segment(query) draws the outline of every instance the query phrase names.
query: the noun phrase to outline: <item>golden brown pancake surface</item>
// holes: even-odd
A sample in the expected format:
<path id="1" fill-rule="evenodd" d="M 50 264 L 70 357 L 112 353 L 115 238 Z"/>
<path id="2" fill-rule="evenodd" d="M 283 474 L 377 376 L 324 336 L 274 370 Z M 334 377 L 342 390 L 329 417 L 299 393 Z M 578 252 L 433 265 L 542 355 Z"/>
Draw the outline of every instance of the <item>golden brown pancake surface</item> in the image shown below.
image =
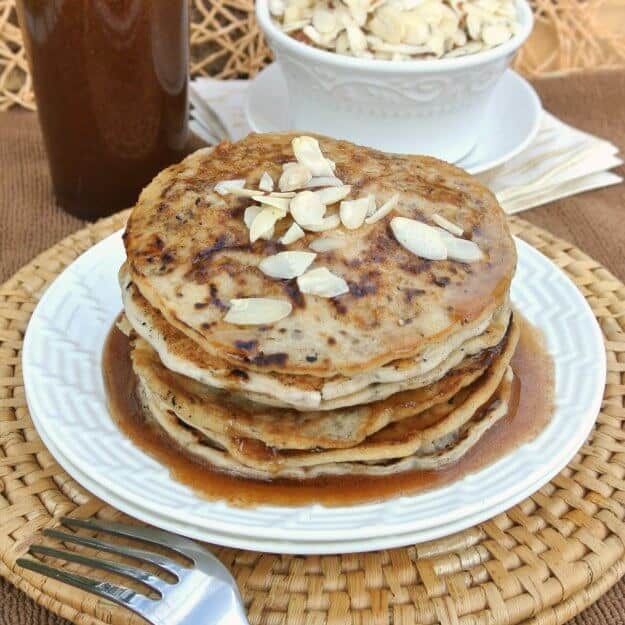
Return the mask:
<path id="1" fill-rule="evenodd" d="M 278 280 L 264 275 L 257 266 L 263 258 L 284 250 L 308 250 L 312 240 L 331 233 L 310 233 L 287 248 L 276 241 L 291 222 L 287 218 L 278 223 L 273 240 L 250 243 L 242 213 L 251 199 L 215 194 L 213 185 L 222 180 L 245 178 L 248 188 L 256 188 L 264 170 L 277 180 L 283 163 L 294 161 L 291 142 L 295 134 L 251 135 L 237 143 L 222 143 L 211 151 L 203 150 L 161 173 L 143 192 L 128 222 L 125 241 L 132 276 L 144 297 L 166 317 L 167 321 L 193 339 L 199 347 L 237 366 L 255 370 L 329 377 L 340 374 L 353 375 L 404 357 L 412 357 L 490 314 L 505 301 L 517 259 L 504 214 L 491 193 L 462 170 L 432 158 L 390 155 L 341 141 L 318 137 L 324 155 L 336 162 L 336 175 L 353 189 L 350 198 L 374 193 L 378 206 L 397 192 L 401 195 L 397 209 L 379 222 L 350 231 L 340 228 L 332 232 L 345 237 L 348 243 L 339 250 L 318 254 L 314 266 L 324 266 L 347 281 L 350 293 L 329 299 L 300 293 L 294 280 Z M 388 225 L 393 216 L 404 216 L 433 225 L 432 215 L 439 214 L 459 225 L 484 253 L 484 260 L 470 264 L 451 261 L 428 261 L 414 255 L 397 243 Z M 223 320 L 230 298 L 269 297 L 290 300 L 294 308 L 289 316 L 268 326 L 235 326 Z"/>

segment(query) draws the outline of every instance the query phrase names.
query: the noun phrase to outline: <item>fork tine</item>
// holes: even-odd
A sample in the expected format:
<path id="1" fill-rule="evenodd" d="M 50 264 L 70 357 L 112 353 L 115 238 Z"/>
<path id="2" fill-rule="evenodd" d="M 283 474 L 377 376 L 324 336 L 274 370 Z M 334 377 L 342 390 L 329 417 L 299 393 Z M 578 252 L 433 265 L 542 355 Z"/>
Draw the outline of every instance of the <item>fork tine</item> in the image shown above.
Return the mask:
<path id="1" fill-rule="evenodd" d="M 25 558 L 17 558 L 16 563 L 21 567 L 49 577 L 94 594 L 130 609 L 137 610 L 138 605 L 148 602 L 155 603 L 147 597 L 128 588 L 120 586 L 107 582 L 99 582 L 78 574 L 54 568 L 39 561 Z"/>
<path id="2" fill-rule="evenodd" d="M 57 549 L 41 545 L 32 544 L 29 549 L 29 553 L 36 555 L 44 555 L 96 568 L 121 575 L 128 578 L 141 582 L 151 588 L 162 596 L 164 587 L 171 585 L 158 577 L 135 567 L 107 560 L 88 557 L 70 551 Z"/>
<path id="3" fill-rule="evenodd" d="M 67 543 L 71 543 L 89 547 L 111 553 L 125 555 L 143 561 L 148 562 L 159 567 L 180 580 L 180 573 L 186 569 L 169 559 L 153 552 L 123 545 L 106 542 L 95 538 L 72 534 L 54 529 L 43 529 L 43 535 Z"/>
<path id="4" fill-rule="evenodd" d="M 99 531 L 129 538 L 133 538 L 160 546 L 165 546 L 173 551 L 190 559 L 195 563 L 198 546 L 196 543 L 183 537 L 172 534 L 163 530 L 113 522 L 106 522 L 90 519 L 88 520 L 65 517 L 60 520 L 65 526 L 81 528 L 94 531 Z"/>

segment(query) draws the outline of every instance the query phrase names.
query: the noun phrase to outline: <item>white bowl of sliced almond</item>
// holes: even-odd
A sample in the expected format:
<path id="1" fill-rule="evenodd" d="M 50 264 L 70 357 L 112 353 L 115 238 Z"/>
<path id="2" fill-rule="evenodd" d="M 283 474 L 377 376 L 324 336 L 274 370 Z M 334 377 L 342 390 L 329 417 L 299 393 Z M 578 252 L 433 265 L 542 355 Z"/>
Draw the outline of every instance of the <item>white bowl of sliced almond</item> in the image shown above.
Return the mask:
<path id="1" fill-rule="evenodd" d="M 533 22 L 532 10 L 526 0 L 256 0 L 256 12 L 258 21 L 286 79 L 293 127 L 345 139 L 389 152 L 411 154 L 427 154 L 452 162 L 460 160 L 475 147 L 490 96 L 517 51 L 530 34 Z"/>

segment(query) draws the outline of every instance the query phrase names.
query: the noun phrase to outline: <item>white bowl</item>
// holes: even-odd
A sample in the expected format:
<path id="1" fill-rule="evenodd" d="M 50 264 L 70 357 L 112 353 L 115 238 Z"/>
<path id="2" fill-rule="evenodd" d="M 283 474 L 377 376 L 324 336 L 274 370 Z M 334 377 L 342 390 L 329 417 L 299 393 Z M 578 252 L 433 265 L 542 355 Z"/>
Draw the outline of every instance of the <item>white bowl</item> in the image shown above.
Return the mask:
<path id="1" fill-rule="evenodd" d="M 389 152 L 429 154 L 451 162 L 457 162 L 475 147 L 488 100 L 514 55 L 530 34 L 534 16 L 526 0 L 517 0 L 520 29 L 512 39 L 496 47 L 460 58 L 404 61 L 373 60 L 350 57 L 319 49 L 301 42 L 282 32 L 270 15 L 267 0 L 256 0 L 257 20 L 284 74 L 288 87 L 293 126 L 300 129 L 345 139 Z"/>

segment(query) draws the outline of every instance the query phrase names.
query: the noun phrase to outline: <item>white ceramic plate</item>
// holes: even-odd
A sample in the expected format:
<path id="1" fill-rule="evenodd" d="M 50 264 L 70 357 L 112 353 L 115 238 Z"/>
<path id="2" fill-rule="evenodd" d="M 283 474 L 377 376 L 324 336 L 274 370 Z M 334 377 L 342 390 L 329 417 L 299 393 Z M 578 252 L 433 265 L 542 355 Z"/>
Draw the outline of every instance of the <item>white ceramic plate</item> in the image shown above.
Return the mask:
<path id="1" fill-rule="evenodd" d="M 542 111 L 540 100 L 532 86 L 512 70 L 507 70 L 496 87 L 488 106 L 478 144 L 469 154 L 455 164 L 472 174 L 479 173 L 493 168 L 509 160 L 521 152 L 535 137 L 539 128 Z M 258 74 L 250 84 L 245 110 L 247 123 L 254 132 L 276 132 L 292 130 L 286 83 L 278 65 L 273 63 Z"/>
<path id="2" fill-rule="evenodd" d="M 121 305 L 116 275 L 124 256 L 120 233 L 113 234 L 81 256 L 48 288 L 32 316 L 24 342 L 23 367 L 27 400 L 34 423 L 50 450 L 72 476 L 109 503 L 152 524 L 204 540 L 253 549 L 299 553 L 330 553 L 401 545 L 444 536 L 490 517 L 533 493 L 565 466 L 589 434 L 599 409 L 605 381 L 605 354 L 600 330 L 583 296 L 563 273 L 530 246 L 518 240 L 519 266 L 512 290 L 513 301 L 523 314 L 543 331 L 556 366 L 556 410 L 551 424 L 537 439 L 490 466 L 455 483 L 426 493 L 373 504 L 333 508 L 315 505 L 292 508 L 268 506 L 240 510 L 223 502 L 208 502 L 170 477 L 168 469 L 134 446 L 117 428 L 108 414 L 101 373 L 102 345 Z"/>
<path id="3" fill-rule="evenodd" d="M 441 524 L 433 528 L 400 534 L 352 540 L 346 539 L 339 541 L 314 541 L 266 539 L 220 532 L 186 523 L 182 519 L 173 520 L 163 516 L 156 517 L 151 511 L 142 507 L 140 502 L 124 498 L 124 493 L 108 491 L 97 480 L 82 472 L 54 446 L 51 440 L 45 438 L 45 433 L 42 439 L 59 464 L 83 486 L 99 498 L 125 513 L 145 522 L 175 533 L 218 545 L 267 553 L 312 554 L 343 554 L 393 548 L 420 543 L 444 536 L 448 536 L 479 523 L 513 506 L 516 500 L 504 501 L 496 508 L 486 514 L 482 511 L 448 524 Z"/>

